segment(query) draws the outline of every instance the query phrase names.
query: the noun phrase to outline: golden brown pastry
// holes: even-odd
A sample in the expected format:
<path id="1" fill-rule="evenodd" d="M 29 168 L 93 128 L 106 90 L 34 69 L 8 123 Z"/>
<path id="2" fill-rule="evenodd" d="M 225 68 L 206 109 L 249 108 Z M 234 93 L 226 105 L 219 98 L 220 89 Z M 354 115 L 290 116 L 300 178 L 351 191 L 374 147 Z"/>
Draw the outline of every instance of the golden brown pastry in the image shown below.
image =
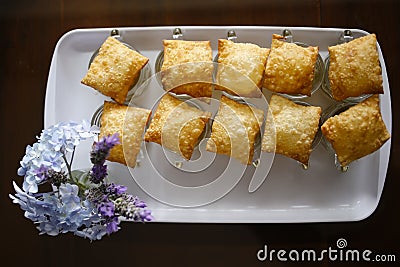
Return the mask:
<path id="1" fill-rule="evenodd" d="M 186 94 L 195 97 L 211 97 L 212 93 L 212 75 L 213 71 L 212 54 L 212 50 L 209 41 L 194 41 L 172 40 L 163 40 L 164 50 L 164 57 L 163 64 L 161 68 L 161 77 L 164 90 L 179 94 Z"/>
<path id="2" fill-rule="evenodd" d="M 380 148 L 390 137 L 390 135 L 382 119 L 379 104 L 379 95 L 374 95 L 360 103 L 339 114 L 328 119 L 321 127 L 322 132 L 325 137 L 332 145 L 337 155 L 339 162 L 343 168 L 353 161 L 372 153 Z"/>
<path id="3" fill-rule="evenodd" d="M 251 164 L 254 152 L 254 145 L 256 138 L 259 133 L 264 117 L 264 112 L 257 108 L 244 104 L 239 103 L 222 95 L 218 112 L 213 123 L 211 136 L 207 143 L 206 150 L 215 153 L 227 155 L 237 159 L 243 164 Z"/>
<path id="4" fill-rule="evenodd" d="M 261 90 L 259 89 L 262 85 L 262 80 L 268 55 L 270 50 L 266 48 L 261 48 L 257 45 L 249 43 L 235 43 L 229 40 L 223 39 L 218 39 L 218 69 L 216 79 L 216 85 L 218 89 L 244 97 L 261 97 Z"/>
<path id="5" fill-rule="evenodd" d="M 211 113 L 202 111 L 166 93 L 161 99 L 159 103 L 149 127 L 145 134 L 145 141 L 157 143 L 170 150 L 178 153 L 187 160 L 191 158 L 194 148 L 205 128 L 206 124 L 211 116 Z"/>
<path id="6" fill-rule="evenodd" d="M 312 85 L 313 83 L 315 66 L 318 55 L 319 48 L 310 46 L 306 48 L 300 46 L 293 43 L 288 43 L 283 41 L 283 37 L 279 35 L 273 34 L 271 50 L 266 66 L 264 78 L 264 88 L 274 92 L 290 94 L 301 94 L 311 96 Z"/>
<path id="7" fill-rule="evenodd" d="M 312 149 L 312 143 L 319 128 L 319 122 L 322 108 L 314 106 L 306 106 L 294 103 L 293 101 L 277 95 L 272 95 L 269 105 L 269 111 L 267 117 L 264 134 L 262 142 L 262 150 L 268 152 L 274 152 L 294 159 L 308 166 L 309 159 Z"/>
<path id="8" fill-rule="evenodd" d="M 81 83 L 91 87 L 103 94 L 110 97 L 120 104 L 124 103 L 129 90 L 140 73 L 141 69 L 146 65 L 149 59 L 135 51 L 129 48 L 113 37 L 108 37 L 99 50 L 98 54 L 90 65 L 89 69 L 85 76 L 81 81 Z"/>
<path id="9" fill-rule="evenodd" d="M 116 103 L 105 101 L 104 103 L 104 107 L 101 119 L 100 137 L 117 133 L 119 134 L 121 144 L 117 145 L 111 149 L 110 154 L 107 159 L 110 161 L 118 162 L 126 165 L 130 167 L 135 167 L 136 163 L 137 155 L 139 152 L 145 127 L 147 124 L 151 111 L 146 109 L 122 105 Z"/>
<path id="10" fill-rule="evenodd" d="M 379 57 L 377 49 L 377 42 L 375 34 L 371 34 L 358 38 L 346 43 L 334 46 L 328 47 L 329 55 L 330 56 L 329 73 L 330 86 L 334 100 L 340 101 L 350 97 L 356 97 L 365 94 L 374 94 L 383 93 L 382 77 L 382 73 L 379 61 Z"/>

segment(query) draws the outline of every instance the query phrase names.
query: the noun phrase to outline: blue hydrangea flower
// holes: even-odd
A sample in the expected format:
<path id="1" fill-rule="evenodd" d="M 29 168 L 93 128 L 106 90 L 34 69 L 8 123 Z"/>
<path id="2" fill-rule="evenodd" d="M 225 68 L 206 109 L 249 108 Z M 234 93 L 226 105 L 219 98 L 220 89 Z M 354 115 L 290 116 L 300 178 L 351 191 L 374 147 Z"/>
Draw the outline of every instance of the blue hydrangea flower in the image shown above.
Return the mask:
<path id="1" fill-rule="evenodd" d="M 59 188 L 59 192 L 60 198 L 63 204 L 63 209 L 69 211 L 67 212 L 72 212 L 78 209 L 80 209 L 81 205 L 81 201 L 78 195 L 79 191 L 79 187 L 77 185 L 73 184 L 62 184 Z"/>
<path id="2" fill-rule="evenodd" d="M 72 122 L 66 123 L 60 123 L 43 130 L 39 140 L 44 143 L 48 143 L 49 145 L 53 147 L 54 151 L 68 152 L 72 152 L 75 148 L 81 141 L 94 136 L 94 134 L 91 130 L 91 124 L 85 120 L 81 123 Z"/>
<path id="3" fill-rule="evenodd" d="M 89 123 L 85 121 L 81 123 L 60 123 L 42 131 L 36 143 L 26 148 L 26 152 L 20 163 L 21 167 L 17 170 L 19 175 L 24 177 L 22 189 L 13 182 L 15 194 L 9 195 L 15 204 L 19 204 L 21 209 L 25 211 L 24 216 L 34 222 L 41 234 L 47 234 L 53 236 L 63 233 L 72 232 L 76 235 L 93 240 L 100 240 L 104 235 L 113 233 L 119 230 L 120 217 L 136 221 L 152 221 L 151 211 L 146 209 L 146 203 L 126 193 L 127 187 L 121 185 L 104 183 L 107 175 L 107 166 L 105 162 L 111 149 L 116 145 L 120 143 L 118 134 L 106 136 L 94 144 L 90 156 L 93 166 L 89 172 L 84 172 L 77 170 L 71 170 L 74 150 L 81 141 L 94 136 L 95 132 L 91 130 Z M 52 191 L 38 194 L 38 186 L 46 181 L 52 185 Z"/>
<path id="4" fill-rule="evenodd" d="M 85 238 L 87 238 L 93 241 L 94 240 L 101 240 L 103 236 L 104 236 L 109 233 L 108 232 L 105 225 L 100 224 L 96 224 L 91 227 L 86 228 L 75 232 L 75 235 Z"/>
<path id="5" fill-rule="evenodd" d="M 63 184 L 60 187 L 60 191 L 40 194 L 34 196 L 27 193 L 22 190 L 14 183 L 13 183 L 16 194 L 10 196 L 14 203 L 19 204 L 25 212 L 25 217 L 39 224 L 37 227 L 41 234 L 47 234 L 53 236 L 60 234 L 58 233 L 75 232 L 83 225 L 89 226 L 100 222 L 100 218 L 96 211 L 96 209 L 89 201 L 81 201 L 78 195 L 77 185 Z"/>
<path id="6" fill-rule="evenodd" d="M 81 124 L 73 122 L 67 123 L 60 123 L 43 130 L 37 142 L 31 146 L 27 146 L 25 155 L 20 162 L 21 166 L 18 170 L 18 175 L 24 176 L 23 190 L 30 193 L 34 193 L 38 192 L 38 184 L 43 183 L 43 176 L 37 174 L 41 172 L 42 168 L 50 169 L 56 172 L 59 172 L 67 166 L 67 162 L 65 161 L 67 152 L 72 152 L 81 141 L 93 136 L 95 135 L 91 130 L 90 125 L 87 121 L 83 121 Z"/>
<path id="7" fill-rule="evenodd" d="M 62 158 L 62 154 L 54 151 L 46 144 L 40 143 L 36 143 L 31 146 L 27 146 L 25 155 L 20 163 L 21 165 L 18 171 L 18 175 L 24 176 L 23 190 L 26 192 L 35 193 L 38 191 L 38 186 L 42 181 L 42 176 L 36 174 L 41 171 L 44 167 L 48 169 L 52 169 L 56 171 L 61 171 L 66 165 Z"/>

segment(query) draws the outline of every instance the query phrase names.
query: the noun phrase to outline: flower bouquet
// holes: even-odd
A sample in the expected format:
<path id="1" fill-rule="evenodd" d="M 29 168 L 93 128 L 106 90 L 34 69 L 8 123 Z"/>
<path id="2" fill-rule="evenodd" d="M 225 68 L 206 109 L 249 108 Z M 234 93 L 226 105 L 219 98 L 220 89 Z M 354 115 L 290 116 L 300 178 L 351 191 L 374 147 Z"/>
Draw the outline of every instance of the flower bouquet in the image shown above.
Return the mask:
<path id="1" fill-rule="evenodd" d="M 75 150 L 81 141 L 91 138 L 96 139 L 97 135 L 95 130 L 85 120 L 82 123 L 60 123 L 42 131 L 38 141 L 31 146 L 27 146 L 25 155 L 21 162 L 21 166 L 18 170 L 18 175 L 24 176 L 22 189 L 13 182 L 16 193 L 10 196 L 14 203 L 19 204 L 21 209 L 25 211 L 25 217 L 31 220 L 36 224 L 40 234 L 47 234 L 53 236 L 63 233 L 71 232 L 79 236 L 93 240 L 99 240 L 105 235 L 118 231 L 121 219 L 145 222 L 152 220 L 151 210 L 146 209 L 146 203 L 127 193 L 127 187 L 107 182 L 107 170 L 106 159 L 111 149 L 120 143 L 118 134 L 105 136 L 93 144 L 90 159 L 93 165 L 89 171 L 71 170 Z M 49 189 L 46 192 L 39 191 L 39 186 Z"/>

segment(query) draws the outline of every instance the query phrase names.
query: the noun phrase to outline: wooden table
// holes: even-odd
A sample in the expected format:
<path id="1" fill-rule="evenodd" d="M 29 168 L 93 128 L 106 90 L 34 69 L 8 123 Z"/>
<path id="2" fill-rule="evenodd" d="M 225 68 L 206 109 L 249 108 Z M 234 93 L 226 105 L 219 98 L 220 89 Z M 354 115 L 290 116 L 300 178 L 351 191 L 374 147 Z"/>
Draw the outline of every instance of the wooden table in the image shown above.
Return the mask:
<path id="1" fill-rule="evenodd" d="M 400 36 L 395 25 L 399 25 L 400 0 L 303 0 L 270 0 L 222 1 L 218 0 L 186 1 L 162 0 L 152 1 L 124 0 L 106 0 L 86 1 L 79 0 L 32 1 L 11 1 L 2 1 L 0 5 L 0 24 L 2 29 L 0 47 L 2 63 L 0 67 L 1 135 L 2 144 L 0 166 L 2 173 L 1 185 L 2 237 L 1 264 L 20 266 L 102 266 L 114 264 L 129 266 L 249 266 L 272 264 L 283 266 L 284 262 L 276 261 L 260 263 L 255 255 L 265 244 L 276 249 L 325 249 L 330 246 L 334 247 L 338 238 L 345 238 L 352 249 L 368 249 L 380 254 L 396 254 L 397 264 L 380 263 L 375 266 L 398 266 L 400 259 L 399 246 L 400 236 L 398 203 L 400 199 L 400 165 L 397 161 L 400 155 L 398 120 L 400 111 L 398 103 L 400 99 L 399 50 Z M 58 39 L 67 31 L 76 28 L 135 26 L 154 26 L 159 25 L 245 25 L 300 26 L 357 28 L 376 33 L 384 55 L 391 89 L 393 125 L 391 158 L 381 201 L 375 213 L 361 222 L 288 224 L 173 224 L 163 223 L 141 224 L 122 224 L 123 230 L 98 242 L 92 243 L 69 234 L 57 237 L 40 236 L 30 221 L 24 218 L 21 210 L 10 201 L 7 195 L 13 191 L 11 181 L 17 178 L 16 172 L 27 145 L 33 143 L 43 127 L 44 100 L 48 73 L 53 50 Z M 322 261 L 314 266 L 337 266 L 340 262 Z"/>

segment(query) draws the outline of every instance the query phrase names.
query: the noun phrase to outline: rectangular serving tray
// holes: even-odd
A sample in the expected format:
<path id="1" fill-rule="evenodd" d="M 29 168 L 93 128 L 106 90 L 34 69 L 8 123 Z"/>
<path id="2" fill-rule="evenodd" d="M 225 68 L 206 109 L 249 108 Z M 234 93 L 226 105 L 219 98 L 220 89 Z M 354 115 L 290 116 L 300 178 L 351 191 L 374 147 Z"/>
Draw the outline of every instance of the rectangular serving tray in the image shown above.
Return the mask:
<path id="1" fill-rule="evenodd" d="M 247 223 L 280 223 L 313 222 L 356 221 L 369 217 L 375 210 L 382 194 L 388 165 L 391 141 L 389 140 L 380 150 L 351 164 L 349 170 L 343 173 L 336 169 L 333 158 L 320 143 L 311 155 L 309 169 L 305 170 L 294 160 L 276 154 L 266 180 L 256 192 L 249 193 L 248 189 L 252 173 L 252 164 L 238 180 L 235 176 L 236 168 L 240 163 L 233 161 L 235 168 L 224 178 L 233 180 L 220 184 L 213 184 L 206 172 L 192 173 L 174 168 L 163 155 L 156 156 L 161 150 L 160 146 L 153 144 L 143 144 L 142 148 L 148 152 L 142 154 L 140 164 L 134 169 L 115 163 L 110 163 L 110 179 L 114 181 L 128 186 L 130 193 L 137 195 L 147 202 L 155 217 L 155 221 L 162 222 Z M 108 36 L 113 28 L 101 28 L 97 29 L 79 29 L 68 32 L 57 43 L 52 60 L 48 79 L 45 104 L 45 127 L 64 121 L 72 121 L 90 120 L 95 112 L 108 98 L 80 83 L 88 68 L 90 58 Z M 344 29 L 328 28 L 242 26 L 180 26 L 185 40 L 210 40 L 215 57 L 217 53 L 217 40 L 226 37 L 229 30 L 235 30 L 239 42 L 250 42 L 265 47 L 270 47 L 273 33 L 281 34 L 285 28 L 291 30 L 295 41 L 319 47 L 321 58 L 326 59 L 328 46 L 335 45 Z M 158 54 L 163 49 L 162 40 L 172 38 L 173 30 L 177 27 L 126 27 L 118 29 L 123 40 L 134 47 L 144 55 L 150 59 L 148 63 L 153 75 L 155 72 L 155 65 Z M 386 69 L 381 49 L 378 44 L 378 49 L 383 77 L 384 94 L 380 96 L 382 117 L 390 133 L 392 122 L 390 93 Z M 91 141 L 86 141 L 76 152 L 73 169 L 86 169 L 90 168 L 89 155 Z M 326 109 L 332 102 L 320 88 L 312 97 L 301 100 Z M 132 103 L 139 106 L 151 108 L 151 103 L 157 100 L 158 95 L 148 88 Z M 161 173 L 165 171 L 166 180 L 151 174 L 147 168 L 152 168 L 146 158 L 151 154 L 153 162 Z M 213 164 L 225 164 L 229 159 L 225 156 L 218 155 Z M 362 30 L 350 29 L 356 38 L 369 33 Z M 264 90 L 264 94 L 267 100 L 271 94 Z M 178 185 L 174 189 L 168 188 L 171 184 Z"/>

